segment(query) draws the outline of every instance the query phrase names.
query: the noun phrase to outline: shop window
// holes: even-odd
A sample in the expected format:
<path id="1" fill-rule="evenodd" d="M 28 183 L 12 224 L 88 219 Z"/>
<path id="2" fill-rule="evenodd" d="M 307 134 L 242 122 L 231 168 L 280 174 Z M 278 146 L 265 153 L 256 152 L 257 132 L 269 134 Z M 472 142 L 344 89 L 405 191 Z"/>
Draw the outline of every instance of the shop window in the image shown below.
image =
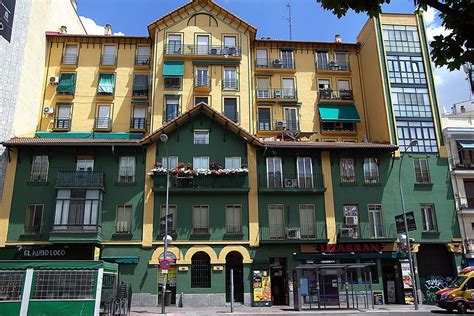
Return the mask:
<path id="1" fill-rule="evenodd" d="M 123 156 L 125 157 L 120 157 L 118 182 L 123 183 L 131 183 L 135 182 L 135 164 L 136 164 L 134 156 Z"/>
<path id="2" fill-rule="evenodd" d="M 374 183 L 379 183 L 379 179 L 378 162 L 376 158 L 365 158 L 363 163 L 364 177 L 365 183 L 376 184 Z"/>
<path id="3" fill-rule="evenodd" d="M 116 222 L 116 233 L 131 233 L 132 231 L 132 206 L 130 205 L 120 205 L 117 207 Z"/>
<path id="4" fill-rule="evenodd" d="M 191 259 L 191 288 L 211 288 L 211 270 L 210 259 L 209 255 L 204 252 L 196 252 Z"/>
<path id="5" fill-rule="evenodd" d="M 22 292 L 22 284 L 24 275 L 24 271 L 8 270 L 6 271 L 0 271 L 0 301 L 9 301 L 7 302 L 16 301 L 20 301 Z"/>
<path id="6" fill-rule="evenodd" d="M 35 234 L 40 233 L 42 224 L 43 210 L 44 206 L 40 204 L 29 204 L 28 203 L 26 212 L 25 221 L 24 232 L 28 234 Z"/>
<path id="7" fill-rule="evenodd" d="M 35 276 L 32 299 L 39 300 L 95 300 L 95 270 L 36 270 Z"/>
<path id="8" fill-rule="evenodd" d="M 47 155 L 34 155 L 33 158 L 31 171 L 30 180 L 32 182 L 46 182 L 47 180 L 48 173 L 49 167 L 49 160 Z"/>

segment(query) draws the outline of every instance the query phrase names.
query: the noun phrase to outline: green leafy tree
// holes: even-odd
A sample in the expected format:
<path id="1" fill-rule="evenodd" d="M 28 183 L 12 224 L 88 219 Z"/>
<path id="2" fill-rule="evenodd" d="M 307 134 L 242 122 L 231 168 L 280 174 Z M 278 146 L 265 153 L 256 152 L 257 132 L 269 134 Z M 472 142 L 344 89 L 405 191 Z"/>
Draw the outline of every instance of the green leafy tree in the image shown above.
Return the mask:
<path id="1" fill-rule="evenodd" d="M 437 67 L 447 66 L 451 70 L 459 69 L 464 64 L 468 62 L 474 63 L 474 0 L 412 0 L 418 11 L 421 9 L 426 11 L 429 6 L 439 11 L 440 24 L 449 32 L 445 35 L 436 35 L 431 43 L 431 57 Z M 330 11 L 340 18 L 346 14 L 349 10 L 353 10 L 358 13 L 365 12 L 372 17 L 377 16 L 381 11 L 382 5 L 389 4 L 392 0 L 316 0 L 325 9 Z"/>

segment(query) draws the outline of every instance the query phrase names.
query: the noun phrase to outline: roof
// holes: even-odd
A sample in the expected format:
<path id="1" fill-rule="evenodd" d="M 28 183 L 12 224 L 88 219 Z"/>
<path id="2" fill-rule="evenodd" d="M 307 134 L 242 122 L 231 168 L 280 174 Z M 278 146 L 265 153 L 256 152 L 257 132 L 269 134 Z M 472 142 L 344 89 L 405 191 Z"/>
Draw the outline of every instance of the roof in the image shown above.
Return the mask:
<path id="1" fill-rule="evenodd" d="M 206 114 L 218 123 L 224 126 L 231 131 L 243 138 L 251 144 L 263 145 L 263 142 L 258 138 L 219 112 L 213 109 L 203 102 L 201 102 L 190 109 L 164 125 L 150 134 L 144 137 L 140 142 L 144 144 L 148 144 L 158 139 L 161 134 L 168 133 L 189 121 L 192 118 L 202 113 Z"/>
<path id="2" fill-rule="evenodd" d="M 118 38 L 116 39 L 125 38 L 144 39 L 146 40 L 150 38 L 146 36 L 139 36 L 119 35 L 110 35 L 84 34 L 73 34 L 67 33 L 53 32 L 47 31 L 46 34 L 47 37 L 73 37 L 94 38 Z"/>
<path id="3" fill-rule="evenodd" d="M 284 148 L 302 148 L 325 149 L 379 149 L 393 151 L 397 150 L 398 146 L 390 144 L 382 143 L 367 143 L 363 142 L 359 143 L 345 142 L 323 142 L 325 141 L 317 142 L 310 142 L 288 141 L 268 141 L 263 144 L 267 147 Z"/>
<path id="4" fill-rule="evenodd" d="M 23 137 L 15 137 L 2 143 L 3 146 L 8 147 L 31 146 L 42 146 L 46 145 L 55 146 L 112 146 L 110 145 L 119 146 L 140 146 L 139 140 L 121 139 L 101 139 L 79 138 L 55 138 Z"/>
<path id="5" fill-rule="evenodd" d="M 358 43 L 346 43 L 342 42 L 340 43 L 336 42 L 314 41 L 293 40 L 281 39 L 261 38 L 255 40 L 256 45 L 260 44 L 273 43 L 283 44 L 288 43 L 288 45 L 301 44 L 312 44 L 326 46 L 333 46 L 343 48 L 351 47 L 355 49 L 356 49 L 361 45 Z"/>

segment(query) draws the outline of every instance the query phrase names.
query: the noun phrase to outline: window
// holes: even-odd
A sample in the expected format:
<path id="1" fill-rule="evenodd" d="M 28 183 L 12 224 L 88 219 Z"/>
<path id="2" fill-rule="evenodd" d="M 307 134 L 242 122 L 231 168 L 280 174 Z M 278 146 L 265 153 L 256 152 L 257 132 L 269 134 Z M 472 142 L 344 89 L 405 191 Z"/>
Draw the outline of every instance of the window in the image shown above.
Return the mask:
<path id="1" fill-rule="evenodd" d="M 426 76 L 424 71 L 424 67 L 422 57 L 410 56 L 392 56 L 388 55 L 387 58 L 388 69 L 389 71 L 390 82 L 396 84 L 426 84 Z"/>
<path id="2" fill-rule="evenodd" d="M 210 87 L 209 68 L 208 66 L 198 66 L 196 68 L 195 87 Z"/>
<path id="3" fill-rule="evenodd" d="M 25 271 L 11 270 L 0 271 L 0 301 L 21 301 L 23 277 L 24 277 Z"/>
<path id="4" fill-rule="evenodd" d="M 317 51 L 316 53 L 316 57 L 317 69 L 323 70 L 327 70 L 329 69 L 328 62 L 328 55 L 327 51 Z"/>
<path id="5" fill-rule="evenodd" d="M 76 75 L 75 73 L 61 73 L 59 83 L 56 89 L 56 93 L 59 95 L 65 95 L 74 96 L 75 91 Z"/>
<path id="6" fill-rule="evenodd" d="M 286 78 L 282 79 L 282 88 L 283 86 L 282 92 L 283 98 L 292 99 L 296 98 L 295 80 L 292 78 Z"/>
<path id="7" fill-rule="evenodd" d="M 318 79 L 318 87 L 320 90 L 323 89 L 330 89 L 331 83 L 330 85 L 330 80 L 328 79 Z"/>
<path id="8" fill-rule="evenodd" d="M 341 122 L 321 122 L 321 129 L 324 131 L 332 131 L 351 132 L 355 132 L 356 130 L 356 125 L 355 123 Z"/>
<path id="9" fill-rule="evenodd" d="M 241 157 L 225 157 L 225 169 L 240 169 L 241 167 Z"/>
<path id="10" fill-rule="evenodd" d="M 378 183 L 379 181 L 378 162 L 376 158 L 365 158 L 363 163 L 364 177 L 365 183 Z"/>
<path id="11" fill-rule="evenodd" d="M 298 113 L 298 109 L 296 108 L 290 108 L 286 107 L 288 108 L 284 108 L 284 116 L 286 123 L 286 128 L 290 130 L 294 130 L 298 131 L 299 130 Z"/>
<path id="12" fill-rule="evenodd" d="M 147 46 L 138 46 L 137 49 L 135 65 L 149 65 L 150 63 L 150 48 Z"/>
<path id="13" fill-rule="evenodd" d="M 316 238 L 316 229 L 315 225 L 316 221 L 315 212 L 315 208 L 314 204 L 299 204 L 299 208 L 300 228 L 301 238 Z"/>
<path id="14" fill-rule="evenodd" d="M 235 48 L 237 45 L 237 40 L 236 36 L 224 36 L 224 47 L 227 48 Z"/>
<path id="15" fill-rule="evenodd" d="M 148 96 L 148 86 L 149 78 L 148 74 L 136 74 L 134 75 L 133 88 L 133 96 L 146 97 Z"/>
<path id="16" fill-rule="evenodd" d="M 166 113 L 165 114 L 165 121 L 168 122 L 176 118 L 180 114 L 179 111 L 179 97 L 165 97 L 165 104 L 166 102 L 165 109 Z"/>
<path id="17" fill-rule="evenodd" d="M 164 80 L 164 85 L 165 89 L 181 89 L 181 85 L 182 79 L 181 77 L 165 77 Z"/>
<path id="18" fill-rule="evenodd" d="M 235 67 L 224 67 L 224 72 L 223 89 L 230 90 L 237 90 L 238 88 L 237 76 L 236 69 Z"/>
<path id="19" fill-rule="evenodd" d="M 103 48 L 103 53 L 101 63 L 103 65 L 116 65 L 116 56 L 117 46 L 113 45 L 104 45 Z"/>
<path id="20" fill-rule="evenodd" d="M 270 108 L 258 108 L 258 130 L 263 131 L 267 131 L 271 130 L 271 119 Z"/>
<path id="21" fill-rule="evenodd" d="M 370 204 L 368 205 L 369 227 L 370 233 L 370 237 L 375 238 L 381 238 L 385 237 L 383 222 L 382 211 L 382 205 L 378 204 Z"/>
<path id="22" fill-rule="evenodd" d="M 414 162 L 415 175 L 416 179 L 416 183 L 430 183 L 430 178 L 429 171 L 428 162 L 426 158 L 416 158 L 412 161 Z"/>
<path id="23" fill-rule="evenodd" d="M 62 58 L 62 64 L 69 65 L 73 65 L 77 64 L 77 51 L 78 45 L 74 44 L 66 44 L 65 51 L 64 49 L 64 54 Z"/>
<path id="24" fill-rule="evenodd" d="M 169 156 L 170 168 L 176 168 L 178 163 L 178 156 Z M 168 169 L 168 157 L 164 156 L 163 158 L 162 156 L 162 167 L 166 169 Z"/>
<path id="25" fill-rule="evenodd" d="M 421 53 L 420 42 L 418 36 L 418 31 L 416 26 L 392 25 L 383 25 L 383 32 L 384 42 L 385 48 L 387 52 L 394 52 L 417 53 Z"/>
<path id="26" fill-rule="evenodd" d="M 345 71 L 349 70 L 349 66 L 347 52 L 341 52 L 335 51 L 334 53 L 335 67 L 337 67 L 337 70 Z"/>
<path id="27" fill-rule="evenodd" d="M 280 52 L 281 60 L 283 69 L 290 69 L 294 68 L 294 61 L 293 50 L 289 49 L 282 49 Z"/>
<path id="28" fill-rule="evenodd" d="M 208 254 L 204 252 L 197 252 L 192 256 L 191 261 L 191 288 L 211 288 L 211 271 L 210 258 Z"/>
<path id="29" fill-rule="evenodd" d="M 71 113 L 71 105 L 69 104 L 57 104 L 57 116 L 56 118 L 54 127 L 57 129 L 61 129 L 68 130 L 70 129 Z"/>
<path id="30" fill-rule="evenodd" d="M 123 156 L 125 157 L 120 157 L 119 166 L 119 171 L 118 182 L 123 183 L 131 183 L 135 182 L 135 164 L 136 164 L 134 156 Z"/>
<path id="31" fill-rule="evenodd" d="M 166 47 L 166 52 L 167 54 L 171 54 L 178 55 L 183 54 L 182 49 L 181 35 L 171 34 L 169 34 L 168 37 L 168 43 Z"/>
<path id="32" fill-rule="evenodd" d="M 173 222 L 172 220 L 172 225 L 171 230 L 169 227 L 168 230 L 174 233 L 175 231 L 176 233 L 177 212 L 177 206 L 175 205 L 168 205 L 168 215 L 172 214 Z M 160 214 L 160 218 L 162 218 L 165 216 L 166 212 L 166 205 L 162 205 L 161 207 Z"/>
<path id="33" fill-rule="evenodd" d="M 270 98 L 271 96 L 271 91 L 269 87 L 270 85 L 270 80 L 267 78 L 257 78 L 257 98 Z"/>
<path id="34" fill-rule="evenodd" d="M 333 92 L 331 89 L 331 83 L 329 79 L 318 79 L 319 98 L 322 99 L 333 99 Z"/>
<path id="35" fill-rule="evenodd" d="M 193 157 L 193 169 L 195 170 L 200 169 L 204 169 L 208 170 L 209 168 L 209 157 L 204 157 Z"/>
<path id="36" fill-rule="evenodd" d="M 95 298 L 94 293 L 96 288 L 95 284 L 96 270 L 61 270 L 56 269 L 52 270 L 35 270 L 35 278 L 33 282 L 32 295 L 31 299 L 38 300 L 94 300 Z"/>
<path id="37" fill-rule="evenodd" d="M 438 151 L 435 132 L 434 125 L 432 121 L 408 121 L 396 119 L 399 143 L 400 148 L 404 148 L 409 145 L 410 141 L 414 139 L 418 139 L 418 145 L 410 147 L 408 151 L 415 152 L 436 152 Z"/>
<path id="38" fill-rule="evenodd" d="M 373 264 L 368 266 L 368 270 L 364 269 L 361 271 L 362 275 L 362 278 L 365 280 L 369 280 L 369 272 L 372 280 L 372 283 L 377 284 L 379 283 L 378 267 L 377 260 L 371 259 L 367 260 L 360 260 L 360 263 L 371 263 Z M 366 276 L 365 274 L 366 272 Z"/>
<path id="39" fill-rule="evenodd" d="M 236 123 L 238 123 L 238 117 L 237 102 L 237 98 L 224 98 L 224 115 L 232 121 Z"/>
<path id="40" fill-rule="evenodd" d="M 109 105 L 98 105 L 97 111 L 97 115 L 95 121 L 95 128 L 98 129 L 110 129 L 111 127 L 111 106 Z"/>
<path id="41" fill-rule="evenodd" d="M 312 159 L 309 157 L 298 157 L 297 160 L 298 185 L 299 188 L 313 188 L 313 180 Z"/>
<path id="42" fill-rule="evenodd" d="M 284 208 L 283 204 L 269 204 L 268 208 L 269 224 L 269 235 L 270 239 L 280 239 L 285 237 L 285 233 Z"/>
<path id="43" fill-rule="evenodd" d="M 93 157 L 85 156 L 80 156 L 77 158 L 76 165 L 76 171 L 93 171 L 94 167 L 94 159 Z"/>
<path id="44" fill-rule="evenodd" d="M 99 74 L 98 89 L 97 94 L 101 96 L 113 96 L 114 92 L 115 82 L 115 74 L 107 74 L 101 73 L 103 74 Z"/>
<path id="45" fill-rule="evenodd" d="M 197 45 L 195 49 L 196 50 L 195 53 L 197 55 L 208 55 L 209 53 L 209 36 L 205 35 L 198 35 L 196 38 Z"/>
<path id="46" fill-rule="evenodd" d="M 462 147 L 459 141 L 458 140 L 457 145 L 459 160 L 459 164 L 456 164 L 456 167 L 460 167 L 469 168 L 474 164 L 474 150 Z"/>
<path id="47" fill-rule="evenodd" d="M 423 231 L 431 231 L 435 232 L 438 230 L 437 227 L 437 223 L 435 209 L 433 204 L 421 204 L 421 211 L 423 227 Z"/>
<path id="48" fill-rule="evenodd" d="M 242 233 L 241 214 L 242 206 L 240 205 L 226 205 L 226 232 L 229 234 L 235 234 Z"/>
<path id="49" fill-rule="evenodd" d="M 256 67 L 259 68 L 268 68 L 268 61 L 267 50 L 263 49 L 257 49 L 256 52 Z"/>
<path id="50" fill-rule="evenodd" d="M 193 222 L 193 234 L 208 234 L 209 232 L 209 206 L 205 205 L 194 205 L 193 208 L 192 220 Z"/>
<path id="51" fill-rule="evenodd" d="M 344 183 L 355 183 L 356 181 L 354 169 L 354 160 L 352 159 L 348 159 L 344 158 L 340 160 L 341 170 L 341 182 Z"/>
<path id="52" fill-rule="evenodd" d="M 40 233 L 41 229 L 42 223 L 43 210 L 44 206 L 40 204 L 28 204 L 27 206 L 25 219 L 24 232 L 28 234 L 35 234 Z"/>
<path id="53" fill-rule="evenodd" d="M 194 130 L 194 144 L 209 144 L 209 130 Z"/>
<path id="54" fill-rule="evenodd" d="M 99 190 L 57 190 L 56 207 L 53 228 L 56 231 L 97 231 L 100 225 L 103 192 Z"/>
<path id="55" fill-rule="evenodd" d="M 140 106 L 133 106 L 132 109 L 132 118 L 131 127 L 132 129 L 141 130 L 145 130 L 146 128 L 146 107 Z"/>
<path id="56" fill-rule="evenodd" d="M 431 109 L 428 91 L 426 88 L 408 88 L 392 87 L 392 101 L 394 108 L 394 112 L 396 117 L 417 117 L 428 118 L 432 117 Z"/>
<path id="57" fill-rule="evenodd" d="M 266 159 L 267 175 L 267 187 L 270 188 L 281 188 L 283 187 L 282 183 L 283 179 L 282 168 L 282 162 L 280 157 L 267 157 Z"/>
<path id="58" fill-rule="evenodd" d="M 351 89 L 349 80 L 339 80 L 337 81 L 338 85 L 338 91 L 336 95 L 336 97 L 342 100 L 352 100 L 353 98 L 352 90 Z"/>
<path id="59" fill-rule="evenodd" d="M 359 218 L 358 205 L 353 205 L 349 204 L 347 205 L 343 205 L 343 212 L 344 218 L 343 227 L 340 233 L 340 237 L 351 238 L 360 238 L 359 223 Z"/>
<path id="60" fill-rule="evenodd" d="M 130 205 L 119 205 L 118 207 L 117 205 L 116 224 L 116 233 L 131 233 L 132 231 L 132 206 Z"/>
<path id="61" fill-rule="evenodd" d="M 31 172 L 30 179 L 31 182 L 45 182 L 47 181 L 49 166 L 49 159 L 47 155 L 37 155 L 33 156 Z"/>
<path id="62" fill-rule="evenodd" d="M 205 97 L 196 97 L 194 98 L 195 102 L 194 104 L 197 105 L 201 103 L 206 103 L 204 104 L 209 105 L 209 99 L 206 95 Z"/>

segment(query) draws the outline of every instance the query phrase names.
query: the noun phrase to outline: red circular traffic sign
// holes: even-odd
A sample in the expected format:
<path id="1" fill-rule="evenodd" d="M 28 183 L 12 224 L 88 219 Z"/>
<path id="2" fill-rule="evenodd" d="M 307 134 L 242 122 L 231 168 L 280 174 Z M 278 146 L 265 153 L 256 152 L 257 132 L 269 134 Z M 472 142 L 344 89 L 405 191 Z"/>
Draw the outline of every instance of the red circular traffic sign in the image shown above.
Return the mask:
<path id="1" fill-rule="evenodd" d="M 170 261 L 168 260 L 161 260 L 160 262 L 160 266 L 163 270 L 167 270 L 170 266 Z"/>

